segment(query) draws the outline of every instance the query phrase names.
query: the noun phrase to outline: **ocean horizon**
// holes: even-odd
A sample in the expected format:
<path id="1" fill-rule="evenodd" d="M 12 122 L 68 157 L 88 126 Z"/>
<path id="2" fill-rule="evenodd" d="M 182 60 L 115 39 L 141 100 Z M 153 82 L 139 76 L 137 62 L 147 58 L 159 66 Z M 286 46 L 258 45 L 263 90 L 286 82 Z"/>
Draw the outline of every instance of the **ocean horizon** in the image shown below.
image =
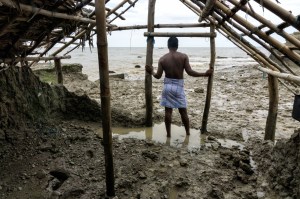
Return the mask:
<path id="1" fill-rule="evenodd" d="M 118 73 L 126 73 L 126 75 L 132 79 L 137 79 L 144 78 L 144 67 L 146 60 L 146 47 L 108 47 L 108 60 L 109 70 Z M 71 59 L 63 59 L 61 63 L 79 63 L 83 65 L 83 73 L 88 75 L 89 79 L 93 81 L 99 79 L 98 59 L 97 48 L 95 47 L 87 47 L 83 48 L 79 47 L 68 54 L 71 55 Z M 215 70 L 218 70 L 235 66 L 255 64 L 258 63 L 254 60 L 243 51 L 237 47 L 218 47 L 216 50 L 216 55 Z M 205 71 L 208 67 L 210 60 L 210 47 L 181 47 L 177 50 L 188 55 L 190 63 L 193 69 L 201 71 Z M 160 57 L 168 52 L 168 47 L 155 47 L 153 53 L 153 66 L 156 67 Z M 62 55 L 72 49 L 67 47 L 61 54 Z M 142 68 L 136 68 L 137 64 Z M 56 47 L 53 51 L 57 49 Z"/>

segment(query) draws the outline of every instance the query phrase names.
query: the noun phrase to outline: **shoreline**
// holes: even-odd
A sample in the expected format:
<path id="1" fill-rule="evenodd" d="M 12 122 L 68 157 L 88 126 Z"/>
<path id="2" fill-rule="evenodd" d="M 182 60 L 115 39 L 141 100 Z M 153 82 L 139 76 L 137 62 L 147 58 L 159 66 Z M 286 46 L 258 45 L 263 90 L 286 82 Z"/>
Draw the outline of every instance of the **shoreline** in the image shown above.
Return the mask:
<path id="1" fill-rule="evenodd" d="M 299 185 L 298 170 L 293 171 L 297 162 L 295 154 L 299 148 L 297 140 L 299 136 L 298 121 L 291 120 L 292 97 L 284 87 L 280 87 L 280 97 L 276 139 L 276 144 L 269 141 L 263 141 L 264 131 L 268 107 L 268 96 L 267 81 L 260 72 L 248 66 L 225 69 L 215 72 L 211 106 L 208 123 L 208 133 L 204 136 L 200 135 L 199 129 L 202 117 L 207 82 L 207 78 L 194 78 L 186 76 L 185 87 L 188 103 L 188 111 L 191 126 L 194 130 L 192 136 L 184 136 L 180 129 L 173 132 L 171 139 L 167 140 L 163 123 L 164 109 L 159 104 L 162 87 L 162 80 L 153 80 L 153 123 L 160 123 L 160 128 L 151 128 L 149 132 L 137 132 L 138 136 L 144 135 L 143 139 L 113 138 L 113 151 L 114 155 L 116 198 L 122 199 L 135 198 L 167 198 L 175 195 L 180 198 L 198 199 L 200 197 L 204 198 L 247 199 L 259 198 L 270 199 L 282 199 L 297 193 L 296 187 Z M 1 162 L 0 169 L 0 197 L 5 199 L 21 197 L 25 199 L 38 198 L 105 198 L 105 169 L 103 142 L 101 131 L 101 121 L 88 122 L 54 117 L 50 123 L 42 123 L 30 129 L 20 129 L 16 132 L 5 131 L 6 137 L 1 138 L 0 158 Z M 130 133 L 133 127 L 143 127 L 145 114 L 144 95 L 144 81 L 110 78 L 112 115 L 113 127 L 119 127 L 121 132 Z M 64 81 L 67 89 L 81 96 L 88 96 L 93 99 L 99 99 L 99 85 L 88 80 L 87 76 L 79 72 L 65 74 Z M 181 126 L 180 114 L 174 110 L 172 124 Z M 194 148 L 185 142 L 200 142 L 200 147 Z M 159 136 L 166 140 L 161 143 L 154 141 Z M 76 105 L 73 110 L 76 115 Z"/>

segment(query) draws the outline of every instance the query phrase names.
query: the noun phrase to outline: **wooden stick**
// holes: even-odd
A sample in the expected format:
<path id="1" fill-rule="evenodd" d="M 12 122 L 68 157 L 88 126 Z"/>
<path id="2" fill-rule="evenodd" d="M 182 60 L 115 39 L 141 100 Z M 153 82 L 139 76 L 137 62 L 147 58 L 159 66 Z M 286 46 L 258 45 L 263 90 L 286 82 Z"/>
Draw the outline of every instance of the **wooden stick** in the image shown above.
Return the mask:
<path id="1" fill-rule="evenodd" d="M 275 39 L 267 35 L 262 31 L 258 29 L 250 23 L 241 17 L 237 15 L 233 15 L 232 18 L 249 30 L 265 41 L 267 42 L 276 48 L 282 53 L 288 56 L 295 64 L 300 65 L 300 55 L 297 54 L 292 51 L 285 45 L 279 42 Z M 215 5 L 217 6 L 216 7 L 223 11 L 226 15 L 231 15 L 231 12 L 233 12 L 220 2 L 218 1 L 216 1 Z M 203 1 L 205 0 L 200 0 Z"/>
<path id="2" fill-rule="evenodd" d="M 0 59 L 0 63 L 9 63 L 14 62 L 31 61 L 43 61 L 41 60 L 45 61 L 59 59 L 70 59 L 71 57 L 71 55 L 67 55 L 69 56 L 58 56 L 42 57 L 22 57 L 10 58 Z"/>
<path id="3" fill-rule="evenodd" d="M 111 109 L 110 98 L 111 94 L 110 93 L 109 79 L 108 56 L 108 48 L 106 30 L 105 0 L 95 0 L 95 6 L 97 35 L 97 43 L 99 64 L 100 82 L 101 107 L 102 115 L 103 138 L 105 158 L 106 185 L 106 191 L 108 196 L 115 196 L 115 191 L 114 184 L 115 186 L 114 171 L 113 157 L 112 148 L 112 142 L 111 119 Z"/>
<path id="4" fill-rule="evenodd" d="M 89 24 L 89 28 L 83 30 L 76 35 L 75 36 L 73 39 L 68 42 L 63 46 L 53 53 L 52 54 L 52 55 L 56 55 L 61 52 L 75 41 L 80 38 L 88 31 L 92 30 L 95 26 L 95 24 Z M 115 9 L 111 10 L 112 11 L 108 13 L 107 12 L 106 17 L 109 17 L 113 12 L 117 10 L 118 9 Z M 107 24 L 105 25 L 108 27 L 112 26 L 113 25 Z M 89 15 L 91 16 L 94 14 Z"/>
<path id="5" fill-rule="evenodd" d="M 257 20 L 268 27 L 272 30 L 277 33 L 281 36 L 285 38 L 287 41 L 291 42 L 291 43 L 299 48 L 300 48 L 300 41 L 298 40 L 294 37 L 283 30 L 278 28 L 278 27 L 269 20 L 268 20 L 264 17 L 254 12 L 250 9 L 247 7 L 243 5 L 244 6 L 241 6 L 241 10 L 242 10 L 246 13 L 253 17 L 253 18 Z M 230 2 L 234 5 L 237 6 L 239 6 L 240 4 L 238 1 L 234 0 L 227 0 Z"/>
<path id="6" fill-rule="evenodd" d="M 207 23 L 193 23 L 191 24 L 156 24 L 155 23 L 154 28 L 186 28 L 203 27 L 208 27 L 211 25 Z M 110 32 L 111 31 L 119 31 L 123 30 L 140 29 L 145 29 L 149 26 L 145 25 L 136 25 L 132 26 L 128 26 L 110 27 L 108 28 Z"/>
<path id="7" fill-rule="evenodd" d="M 50 11 L 40 8 L 34 6 L 30 6 L 25 4 L 19 3 L 21 10 L 37 14 L 40 14 L 48 17 L 52 17 L 64 19 L 70 20 L 77 21 L 85 23 L 90 23 L 95 24 L 96 22 L 97 21 L 88 18 L 80 17 L 72 15 L 70 15 L 62 13 L 54 12 Z M 4 0 L 0 0 L 0 2 L 2 1 Z"/>
<path id="8" fill-rule="evenodd" d="M 213 73 L 212 75 L 208 77 L 207 91 L 205 104 L 203 116 L 201 129 L 201 133 L 207 133 L 207 125 L 209 112 L 211 101 L 212 92 L 213 80 Z M 211 36 L 210 41 L 211 55 L 209 68 L 213 70 L 214 70 L 215 60 L 216 54 L 215 41 L 215 37 Z M 215 31 L 215 28 L 213 24 L 212 23 L 210 30 L 211 35 L 213 35 Z"/>
<path id="9" fill-rule="evenodd" d="M 61 59 L 54 59 L 55 66 L 57 77 L 57 83 L 59 84 L 63 84 L 63 77 L 61 63 Z"/>
<path id="10" fill-rule="evenodd" d="M 274 141 L 275 139 L 276 124 L 278 111 L 279 94 L 278 87 L 278 79 L 275 77 L 271 75 L 268 75 L 268 80 L 269 100 L 269 107 L 267 119 L 266 124 L 264 140 L 270 140 Z"/>
<path id="11" fill-rule="evenodd" d="M 263 4 L 262 6 L 266 8 L 282 19 L 283 21 L 287 22 L 295 28 L 300 31 L 300 21 L 290 12 L 282 8 L 276 4 L 272 2 L 269 0 L 263 0 Z M 261 4 L 261 0 L 254 0 L 259 4 Z"/>
<path id="12" fill-rule="evenodd" d="M 119 19 L 124 20 L 126 19 L 122 16 L 120 15 L 122 14 L 120 14 L 115 11 L 115 12 L 112 13 L 116 15 L 116 18 L 121 18 Z M 107 8 L 106 9 L 108 12 L 112 9 Z"/>
<path id="13" fill-rule="evenodd" d="M 259 66 L 255 66 L 255 68 L 263 72 L 267 72 L 266 73 L 276 77 L 291 81 L 295 82 L 300 83 L 300 76 L 296 76 L 289 74 L 285 73 L 281 73 L 277 71 L 275 71 L 265 68 Z"/>
<path id="14" fill-rule="evenodd" d="M 252 44 L 242 37 L 235 31 L 224 22 L 223 21 L 222 18 L 214 13 L 212 13 L 212 15 L 219 23 L 223 22 L 221 26 L 218 28 L 224 31 L 226 31 L 226 34 L 232 35 L 232 37 L 236 39 L 238 43 L 242 43 L 247 46 L 245 47 L 247 48 L 251 47 L 251 53 L 256 56 L 259 55 L 259 58 L 257 59 L 262 59 L 264 63 L 264 65 L 266 65 L 274 70 L 277 70 L 282 71 L 281 67 L 273 61 L 263 53 L 255 47 Z M 202 8 L 204 7 L 203 3 L 202 3 L 198 1 L 194 1 L 196 4 Z M 190 3 L 189 1 L 185 0 L 186 3 Z M 240 26 L 234 26 L 239 29 Z M 220 12 L 221 16 L 223 15 Z M 213 23 L 212 19 L 211 22 Z M 198 9 L 200 10 L 199 7 Z M 235 24 L 234 22 L 233 25 Z"/>
<path id="15" fill-rule="evenodd" d="M 123 1 L 119 3 L 116 7 L 110 10 L 106 15 L 108 16 L 115 12 L 117 10 L 121 7 L 130 0 L 123 0 Z"/>
<path id="16" fill-rule="evenodd" d="M 169 37 L 173 36 L 180 37 L 216 37 L 216 33 L 204 33 L 192 32 L 194 33 L 187 32 L 189 33 L 185 32 L 146 32 L 145 31 L 144 36 L 151 37 Z"/>
<path id="17" fill-rule="evenodd" d="M 146 110 L 146 119 L 145 123 L 147 127 L 151 127 L 153 124 L 152 113 L 153 115 L 153 106 L 152 87 L 152 74 L 151 74 L 147 72 L 145 74 L 145 90 Z M 156 0 L 149 0 L 148 7 L 148 32 L 154 32 L 154 22 L 155 10 L 155 6 Z M 149 36 L 147 40 L 147 48 L 146 61 L 146 65 L 152 66 L 153 64 L 153 54 L 154 40 L 153 36 Z"/>
<path id="18" fill-rule="evenodd" d="M 206 18 L 212 10 L 216 1 L 217 0 L 207 0 L 204 8 L 200 16 L 198 21 L 200 22 Z"/>
<path id="19" fill-rule="evenodd" d="M 7 33 L 8 29 L 9 31 L 8 27 L 12 24 L 17 20 L 18 15 L 10 17 L 9 18 L 8 20 L 7 23 L 3 24 L 0 29 L 0 36 L 1 36 Z"/>
<path id="20" fill-rule="evenodd" d="M 111 24 L 117 17 L 119 17 L 121 18 L 122 16 L 120 15 L 122 15 L 126 12 L 132 7 L 133 7 L 138 0 L 136 0 L 131 4 L 124 10 L 119 14 L 116 14 L 115 18 L 114 18 L 107 23 Z"/>

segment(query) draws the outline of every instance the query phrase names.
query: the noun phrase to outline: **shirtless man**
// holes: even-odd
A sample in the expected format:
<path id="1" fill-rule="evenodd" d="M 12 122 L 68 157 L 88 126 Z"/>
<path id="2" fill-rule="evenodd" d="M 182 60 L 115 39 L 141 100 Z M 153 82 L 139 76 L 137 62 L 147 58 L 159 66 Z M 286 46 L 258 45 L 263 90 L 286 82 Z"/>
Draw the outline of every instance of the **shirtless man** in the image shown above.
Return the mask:
<path id="1" fill-rule="evenodd" d="M 187 135 L 190 135 L 189 120 L 187 113 L 187 106 L 186 99 L 184 91 L 184 85 L 183 74 L 185 70 L 188 75 L 195 77 L 199 77 L 210 76 L 212 72 L 211 68 L 204 73 L 200 73 L 193 70 L 190 65 L 188 56 L 185 53 L 177 52 L 178 46 L 178 39 L 175 37 L 170 37 L 168 40 L 168 45 L 169 53 L 166 54 L 159 59 L 157 72 L 155 73 L 152 66 L 146 65 L 146 71 L 153 75 L 156 79 L 160 79 L 164 71 L 165 72 L 164 87 L 162 93 L 161 105 L 165 107 L 165 125 L 167 133 L 167 137 L 171 137 L 171 128 L 172 114 L 173 108 L 178 108 L 181 116 L 181 119 L 184 125 Z"/>

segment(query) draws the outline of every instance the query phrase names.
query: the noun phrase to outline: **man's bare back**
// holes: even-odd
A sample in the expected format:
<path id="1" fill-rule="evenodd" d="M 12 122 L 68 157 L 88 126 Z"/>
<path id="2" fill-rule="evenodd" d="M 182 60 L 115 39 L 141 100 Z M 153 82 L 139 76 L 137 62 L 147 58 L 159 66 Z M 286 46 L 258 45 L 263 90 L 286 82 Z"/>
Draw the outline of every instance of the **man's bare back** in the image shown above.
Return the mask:
<path id="1" fill-rule="evenodd" d="M 177 48 L 169 48 L 169 53 L 168 53 L 161 57 L 158 63 L 158 68 L 156 73 L 153 73 L 153 66 L 146 66 L 146 70 L 150 73 L 153 74 L 154 77 L 158 79 L 162 77 L 163 72 L 165 72 L 165 77 L 175 79 L 183 79 L 184 70 L 185 70 L 187 74 L 194 77 L 209 76 L 212 72 L 212 70 L 208 70 L 204 73 L 200 73 L 192 69 L 189 63 L 189 59 L 187 55 L 183 53 L 179 52 L 177 52 Z"/>
<path id="2" fill-rule="evenodd" d="M 161 57 L 158 64 L 161 65 L 162 68 L 165 73 L 165 77 L 175 79 L 183 79 L 183 75 L 186 64 L 187 59 L 188 59 L 187 55 L 176 51 L 170 51 L 170 52 Z"/>

